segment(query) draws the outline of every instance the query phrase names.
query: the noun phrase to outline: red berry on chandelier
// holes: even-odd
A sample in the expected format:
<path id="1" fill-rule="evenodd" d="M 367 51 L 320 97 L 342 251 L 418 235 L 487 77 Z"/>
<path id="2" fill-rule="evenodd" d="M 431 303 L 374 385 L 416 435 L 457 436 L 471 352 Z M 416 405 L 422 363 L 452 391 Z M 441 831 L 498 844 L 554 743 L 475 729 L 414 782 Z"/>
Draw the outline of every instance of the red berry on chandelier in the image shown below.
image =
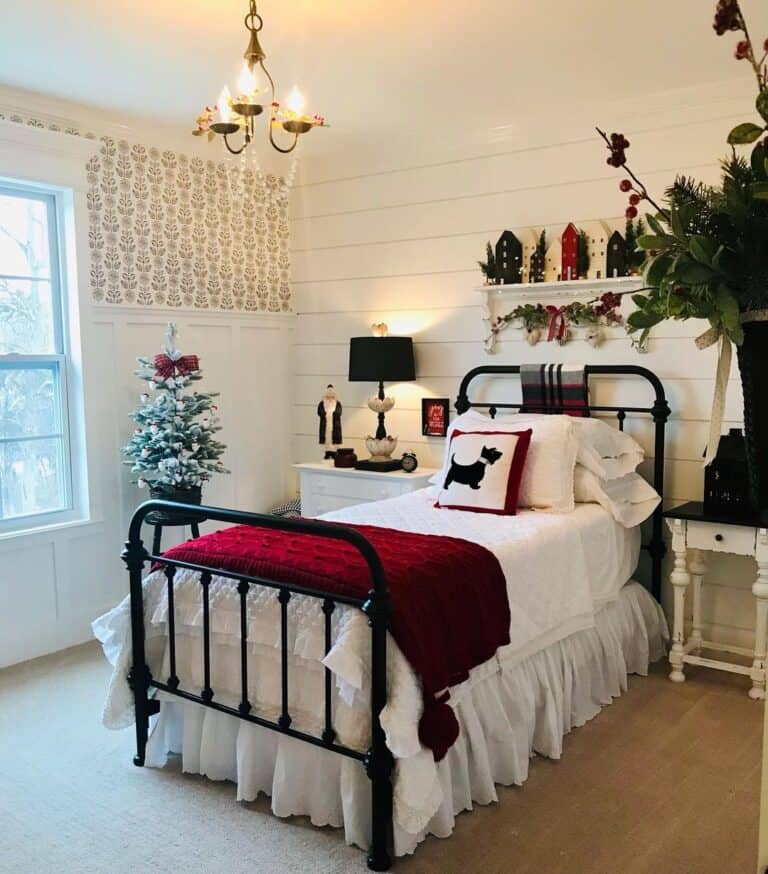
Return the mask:
<path id="1" fill-rule="evenodd" d="M 628 179 L 623 179 L 620 183 L 619 187 L 622 192 L 626 192 L 630 191 L 632 187 L 632 182 Z"/>
<path id="2" fill-rule="evenodd" d="M 737 43 L 734 54 L 735 58 L 739 60 L 748 58 L 750 53 L 750 45 L 748 41 L 742 40 Z"/>
<path id="3" fill-rule="evenodd" d="M 637 216 L 638 212 L 635 206 L 630 205 L 625 212 L 625 217 L 628 219 L 633 219 Z"/>
<path id="4" fill-rule="evenodd" d="M 638 204 L 639 203 L 641 198 L 638 194 L 634 193 L 630 195 L 629 200 L 630 205 L 634 206 Z"/>

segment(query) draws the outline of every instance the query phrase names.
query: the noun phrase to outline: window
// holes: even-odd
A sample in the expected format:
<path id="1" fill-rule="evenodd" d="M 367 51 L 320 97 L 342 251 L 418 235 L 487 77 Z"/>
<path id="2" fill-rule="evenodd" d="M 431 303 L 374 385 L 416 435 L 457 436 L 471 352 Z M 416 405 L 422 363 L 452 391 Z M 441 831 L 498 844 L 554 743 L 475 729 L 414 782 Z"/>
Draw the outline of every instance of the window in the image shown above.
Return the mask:
<path id="1" fill-rule="evenodd" d="M 66 391 L 66 349 L 56 195 L 38 188 L 0 183 L 0 531 L 7 522 L 69 510 L 72 506 L 72 483 Z"/>

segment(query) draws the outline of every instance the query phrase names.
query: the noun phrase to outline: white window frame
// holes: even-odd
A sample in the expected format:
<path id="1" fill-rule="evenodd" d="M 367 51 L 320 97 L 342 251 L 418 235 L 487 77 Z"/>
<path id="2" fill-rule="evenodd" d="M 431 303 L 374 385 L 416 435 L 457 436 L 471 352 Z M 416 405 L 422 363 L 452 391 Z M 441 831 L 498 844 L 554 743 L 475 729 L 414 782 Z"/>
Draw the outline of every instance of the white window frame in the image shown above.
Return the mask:
<path id="1" fill-rule="evenodd" d="M 50 196 L 55 215 L 59 291 L 56 311 L 58 338 L 57 355 L 23 356 L 27 360 L 54 362 L 60 369 L 59 385 L 62 416 L 63 451 L 68 459 L 66 508 L 0 520 L 0 542 L 8 538 L 74 525 L 91 524 L 94 504 L 89 495 L 89 479 L 93 485 L 94 464 L 86 446 L 82 330 L 88 292 L 89 258 L 87 235 L 86 176 L 85 167 L 87 160 L 99 150 L 99 142 L 0 120 L 0 186 L 7 188 L 15 187 Z M 99 511 L 101 501 L 97 499 L 95 509 Z"/>
<path id="2" fill-rule="evenodd" d="M 54 374 L 57 431 L 47 434 L 16 438 L 0 436 L 0 443 L 23 442 L 53 438 L 60 440 L 63 469 L 59 473 L 59 482 L 63 499 L 62 506 L 54 509 L 27 513 L 7 518 L 0 517 L 0 533 L 21 528 L 28 529 L 70 520 L 74 506 L 73 465 L 68 394 L 68 375 L 67 360 L 69 348 L 68 332 L 65 328 L 65 265 L 63 261 L 63 240 L 60 235 L 65 220 L 60 195 L 57 191 L 0 178 L 0 194 L 38 201 L 45 205 L 50 269 L 50 275 L 46 278 L 51 288 L 54 347 L 54 353 L 28 354 L 18 353 L 0 354 L 0 370 L 19 370 L 40 369 L 51 370 Z M 35 277 L 3 275 L 0 268 L 0 277 L 34 282 Z"/>

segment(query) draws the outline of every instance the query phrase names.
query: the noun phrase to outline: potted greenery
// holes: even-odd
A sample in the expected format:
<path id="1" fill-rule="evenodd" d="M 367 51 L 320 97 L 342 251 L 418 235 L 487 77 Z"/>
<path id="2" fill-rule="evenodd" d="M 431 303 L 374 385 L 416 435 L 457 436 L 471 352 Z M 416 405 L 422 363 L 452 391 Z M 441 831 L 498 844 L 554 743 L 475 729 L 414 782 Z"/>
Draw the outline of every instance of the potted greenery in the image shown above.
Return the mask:
<path id="1" fill-rule="evenodd" d="M 718 342 L 720 349 L 711 427 L 706 458 L 708 464 L 714 457 L 720 435 L 732 344 L 736 345 L 744 398 L 745 434 L 753 506 L 768 520 L 768 405 L 764 398 L 768 374 L 768 139 L 760 139 L 768 128 L 768 39 L 757 52 L 737 0 L 718 0 L 713 28 L 719 36 L 732 31 L 741 34 L 735 50 L 735 59 L 749 61 L 759 86 L 756 101 L 757 121 L 738 124 L 727 137 L 732 151 L 723 161 L 721 183 L 713 187 L 681 175 L 666 190 L 663 206 L 653 201 L 646 187 L 628 167 L 625 153 L 630 144 L 621 133 L 607 135 L 598 129 L 610 153 L 607 162 L 627 173 L 619 188 L 630 195 L 626 218 L 635 219 L 639 203 L 645 201 L 656 211 L 646 216 L 649 232 L 636 239 L 639 249 L 644 251 L 643 273 L 645 288 L 633 297 L 636 308 L 627 318 L 628 331 L 641 333 L 641 343 L 654 326 L 665 319 L 706 318 L 711 328 L 695 341 L 700 349 Z M 754 144 L 747 157 L 736 150 L 738 146 Z"/>

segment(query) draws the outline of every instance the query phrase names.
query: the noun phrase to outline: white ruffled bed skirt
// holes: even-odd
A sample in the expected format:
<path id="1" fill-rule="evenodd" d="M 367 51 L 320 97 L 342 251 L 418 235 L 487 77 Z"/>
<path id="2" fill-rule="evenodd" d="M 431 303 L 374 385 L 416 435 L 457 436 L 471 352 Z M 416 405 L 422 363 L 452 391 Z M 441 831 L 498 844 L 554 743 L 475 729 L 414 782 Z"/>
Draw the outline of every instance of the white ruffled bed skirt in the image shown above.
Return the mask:
<path id="1" fill-rule="evenodd" d="M 646 675 L 649 663 L 664 655 L 668 629 L 660 607 L 638 583 L 629 583 L 618 598 L 598 612 L 594 628 L 576 633 L 518 663 L 500 666 L 492 675 L 454 687 L 451 698 L 462 733 L 436 769 L 431 761 L 423 761 L 423 781 L 418 781 L 419 760 L 408 759 L 409 778 L 400 780 L 397 763 L 394 782 L 395 855 L 409 855 L 426 835 L 450 836 L 457 813 L 498 800 L 495 785 L 521 785 L 528 777 L 529 759 L 535 753 L 556 759 L 561 755 L 563 737 L 571 728 L 581 726 L 626 689 L 628 673 Z M 252 801 L 262 792 L 271 797 L 272 810 L 277 816 L 307 815 L 316 826 L 344 827 L 347 842 L 367 850 L 370 840 L 370 787 L 362 766 L 358 762 L 172 696 L 161 694 L 163 703 L 147 748 L 147 766 L 164 766 L 169 752 L 182 754 L 183 771 L 237 783 L 237 800 Z"/>

